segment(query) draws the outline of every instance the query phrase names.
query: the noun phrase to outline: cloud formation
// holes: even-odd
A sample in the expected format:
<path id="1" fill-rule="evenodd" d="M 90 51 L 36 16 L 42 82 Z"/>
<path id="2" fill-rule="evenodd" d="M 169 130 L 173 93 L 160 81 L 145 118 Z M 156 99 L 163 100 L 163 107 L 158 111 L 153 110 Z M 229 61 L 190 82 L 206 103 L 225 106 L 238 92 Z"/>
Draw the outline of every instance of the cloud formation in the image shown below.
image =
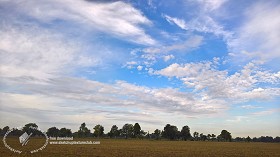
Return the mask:
<path id="1" fill-rule="evenodd" d="M 193 31 L 205 33 L 212 33 L 217 36 L 220 37 L 221 37 L 226 41 L 232 38 L 232 32 L 227 31 L 220 25 L 216 22 L 215 23 L 214 19 L 207 15 L 202 14 L 204 15 L 200 15 L 196 18 L 194 18 L 186 22 L 185 20 L 174 17 L 168 16 L 169 15 L 164 15 L 165 19 L 171 24 L 175 24 L 182 29 L 188 31 Z"/>
<path id="2" fill-rule="evenodd" d="M 10 78 L 16 78 L 27 77 L 38 79 L 49 79 L 57 76 L 63 74 L 68 74 L 72 72 L 78 68 L 85 67 L 93 67 L 100 64 L 100 58 L 91 56 L 86 53 L 83 53 L 83 49 L 80 43 L 74 40 L 69 40 L 61 35 L 45 29 L 35 27 L 18 27 L 1 25 L 2 29 L 0 30 L 1 38 L 0 42 L 1 70 L 1 77 Z"/>
<path id="3" fill-rule="evenodd" d="M 229 41 L 229 47 L 232 52 L 231 55 L 234 57 L 239 59 L 241 56 L 244 60 L 259 59 L 257 60 L 268 61 L 274 59 L 278 59 L 279 61 L 280 55 L 280 45 L 279 47 L 280 39 L 280 30 L 279 32 L 280 24 L 280 19 L 278 18 L 280 14 L 280 5 L 272 2 L 259 2 L 254 4 L 249 8 L 245 11 L 245 18 L 242 25 L 236 30 L 236 34 L 233 40 Z"/>
<path id="4" fill-rule="evenodd" d="M 57 20 L 62 20 L 69 21 L 104 32 L 108 34 L 111 34 L 124 40 L 128 40 L 131 42 L 135 42 L 140 44 L 151 45 L 155 44 L 156 41 L 146 34 L 143 28 L 141 28 L 141 25 L 146 25 L 148 26 L 152 24 L 142 13 L 142 12 L 136 9 L 132 5 L 120 1 L 109 3 L 105 3 L 93 2 L 81 0 L 64 0 L 66 1 L 48 0 L 49 1 L 43 0 L 39 1 L 33 0 L 22 0 L 18 1 L 11 1 L 13 2 L 4 1 L 0 2 L 3 7 L 7 9 L 13 8 L 13 11 L 19 15 L 23 14 L 36 19 L 44 23 L 49 23 L 54 22 Z"/>
<path id="5" fill-rule="evenodd" d="M 187 87 L 200 94 L 200 95 L 204 95 L 204 99 L 216 99 L 229 100 L 233 103 L 244 102 L 251 100 L 258 99 L 269 99 L 280 96 L 280 88 L 271 87 L 270 85 L 264 86 L 256 86 L 259 84 L 280 84 L 280 72 L 274 73 L 260 69 L 256 63 L 248 63 L 240 72 L 236 72 L 230 76 L 227 70 L 217 70 L 217 62 L 204 61 L 204 62 L 181 64 L 174 63 L 163 69 L 155 71 L 154 74 L 160 75 L 168 77 L 175 77 L 181 80 Z"/>

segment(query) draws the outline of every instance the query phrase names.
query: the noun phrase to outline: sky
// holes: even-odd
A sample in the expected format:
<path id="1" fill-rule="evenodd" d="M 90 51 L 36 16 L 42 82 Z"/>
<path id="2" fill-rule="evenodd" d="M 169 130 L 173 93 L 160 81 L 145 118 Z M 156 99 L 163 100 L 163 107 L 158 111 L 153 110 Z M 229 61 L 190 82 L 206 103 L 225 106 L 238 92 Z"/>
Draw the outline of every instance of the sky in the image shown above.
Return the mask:
<path id="1" fill-rule="evenodd" d="M 103 0 L 0 0 L 0 127 L 8 126 L 17 127 L 32 122 L 36 123 L 43 131 L 53 126 L 69 128 L 73 131 L 77 131 L 81 123 L 85 122 L 88 128 L 92 130 L 95 125 L 100 124 L 105 127 L 105 132 L 109 131 L 112 125 L 116 125 L 120 128 L 127 123 L 133 124 L 138 122 L 143 130 L 152 132 L 156 129 L 162 129 L 167 124 L 175 125 L 180 129 L 187 124 L 190 128 L 192 133 L 195 131 L 206 134 L 220 134 L 221 130 L 226 129 L 235 137 L 256 136 L 280 136 L 280 6 L 280 2 L 276 0 L 174 0 L 170 1 L 162 0 L 143 0 L 139 1 L 127 0 L 123 1 Z"/>

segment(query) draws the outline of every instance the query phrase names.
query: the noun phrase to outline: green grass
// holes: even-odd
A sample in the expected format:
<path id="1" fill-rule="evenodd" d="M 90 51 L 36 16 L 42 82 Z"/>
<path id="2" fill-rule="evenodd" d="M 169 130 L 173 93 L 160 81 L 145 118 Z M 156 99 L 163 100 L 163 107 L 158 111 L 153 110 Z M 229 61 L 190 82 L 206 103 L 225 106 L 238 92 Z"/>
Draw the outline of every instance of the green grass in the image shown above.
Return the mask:
<path id="1" fill-rule="evenodd" d="M 261 157 L 269 157 L 280 156 L 280 143 L 252 143 L 220 142 L 208 142 L 186 141 L 168 141 L 136 140 L 114 139 L 101 139 L 99 140 L 91 138 L 83 139 L 74 139 L 75 141 L 79 141 L 84 140 L 89 141 L 98 141 L 102 142 L 98 145 L 52 145 L 48 144 L 46 148 L 38 153 L 32 154 L 32 156 L 47 156 L 51 157 L 78 156 L 82 157 L 87 156 L 99 156 L 134 157 L 142 156 L 145 157 L 160 157 L 158 156 L 167 157 L 173 157 L 180 156 L 184 157 L 188 156 L 201 157 L 210 157 L 214 156 L 221 157 L 238 157 L 242 156 Z M 30 154 L 23 154 L 19 155 L 12 152 L 3 146 L 3 142 L 1 142 L 0 156 L 30 156 Z M 43 142 L 38 139 L 30 139 L 30 147 Z M 9 144 L 14 145 L 18 144 L 18 139 L 17 138 L 13 139 L 10 139 Z"/>

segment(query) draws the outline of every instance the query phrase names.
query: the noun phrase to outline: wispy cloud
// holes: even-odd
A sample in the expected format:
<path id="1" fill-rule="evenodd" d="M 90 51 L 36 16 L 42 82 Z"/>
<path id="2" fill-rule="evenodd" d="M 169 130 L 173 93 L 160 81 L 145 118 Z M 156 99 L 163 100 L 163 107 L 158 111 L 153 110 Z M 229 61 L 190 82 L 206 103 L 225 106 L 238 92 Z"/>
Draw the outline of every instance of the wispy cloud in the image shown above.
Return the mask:
<path id="1" fill-rule="evenodd" d="M 270 115 L 275 113 L 279 113 L 280 111 L 279 107 L 278 109 L 270 109 L 262 111 L 252 113 L 251 115 L 258 116 L 265 116 Z"/>
<path id="2" fill-rule="evenodd" d="M 232 119 L 225 120 L 228 122 L 238 123 L 246 121 L 248 121 L 248 118 L 250 117 L 242 116 L 236 116 Z"/>
<path id="3" fill-rule="evenodd" d="M 229 0 L 197 0 L 196 2 L 200 3 L 201 7 L 203 8 L 205 12 L 213 11 L 218 9 L 224 5 L 222 4 L 224 4 Z"/>
<path id="4" fill-rule="evenodd" d="M 236 34 L 234 37 L 234 39 L 229 42 L 229 47 L 232 52 L 232 56 L 240 60 L 241 56 L 245 60 L 257 59 L 264 61 L 268 61 L 272 59 L 278 59 L 279 61 L 280 55 L 279 51 L 280 49 L 279 42 L 280 44 L 280 30 L 279 32 L 280 24 L 280 19 L 278 18 L 280 14 L 280 5 L 272 2 L 259 2 L 254 4 L 249 8 L 245 11 L 245 18 L 242 25 L 236 30 Z"/>
<path id="5" fill-rule="evenodd" d="M 89 2 L 91 1 L 78 0 L 80 1 L 72 0 L 59 1 L 53 0 L 44 0 L 40 1 L 32 0 L 21 0 L 16 2 L 14 1 L 2 1 L 1 4 L 5 8 L 6 6 L 7 11 L 12 7 L 14 12 L 22 16 L 28 16 L 36 19 L 42 22 L 47 23 L 55 22 L 57 20 L 61 20 L 70 21 L 86 27 L 92 28 L 115 36 L 122 39 L 141 44 L 152 45 L 156 43 L 156 41 L 146 34 L 144 29 L 140 25 L 146 25 L 148 26 L 152 24 L 142 13 L 142 12 L 136 9 L 132 6 L 130 4 L 119 1 L 111 3 Z"/>
<path id="6" fill-rule="evenodd" d="M 263 107 L 251 105 L 242 105 L 241 108 L 246 109 L 250 109 L 263 108 Z"/>
<path id="7" fill-rule="evenodd" d="M 173 51 L 181 51 L 179 50 L 190 51 L 192 49 L 197 48 L 202 44 L 203 38 L 202 36 L 192 36 L 184 42 L 182 43 L 170 45 L 169 46 L 153 47 L 145 48 L 143 51 L 143 52 L 152 54 L 163 53 L 167 53 Z"/>
<path id="8" fill-rule="evenodd" d="M 55 77 L 58 75 L 70 73 L 77 68 L 86 67 L 93 67 L 100 64 L 101 58 L 91 56 L 86 53 L 81 53 L 83 50 L 81 43 L 73 40 L 68 40 L 63 36 L 57 33 L 53 36 L 54 32 L 44 29 L 36 27 L 18 27 L 1 25 L 2 29 L 0 30 L 1 38 L 0 42 L 1 70 L 1 77 L 9 78 L 30 77 L 38 79 L 47 79 Z"/>
<path id="9" fill-rule="evenodd" d="M 206 33 L 212 33 L 217 36 L 220 37 L 221 37 L 226 41 L 227 41 L 232 38 L 233 33 L 224 29 L 223 26 L 214 21 L 214 19 L 207 15 L 200 15 L 196 18 L 194 18 L 186 22 L 185 20 L 174 17 L 171 17 L 167 15 L 164 15 L 164 16 L 169 23 L 173 24 L 173 23 L 177 25 L 179 27 L 184 30 L 191 31 L 201 32 Z"/>

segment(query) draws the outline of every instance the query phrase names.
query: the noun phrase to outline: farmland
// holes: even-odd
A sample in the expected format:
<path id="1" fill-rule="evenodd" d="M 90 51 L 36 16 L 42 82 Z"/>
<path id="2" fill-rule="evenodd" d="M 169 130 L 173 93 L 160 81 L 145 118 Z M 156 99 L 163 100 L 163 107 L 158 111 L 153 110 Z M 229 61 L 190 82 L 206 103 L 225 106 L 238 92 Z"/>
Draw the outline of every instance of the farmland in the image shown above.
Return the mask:
<path id="1" fill-rule="evenodd" d="M 167 156 L 165 157 L 174 156 L 220 156 L 228 157 L 241 156 L 263 157 L 266 156 L 280 156 L 280 143 L 260 143 L 234 142 L 229 142 L 185 141 L 176 141 L 154 140 L 149 140 L 127 139 L 129 140 L 121 139 L 100 139 L 100 140 L 92 138 L 78 139 L 74 139 L 74 141 L 100 141 L 100 144 L 95 145 L 56 145 L 48 144 L 46 148 L 41 151 L 37 153 L 32 154 L 32 156 L 73 156 L 117 156 L 121 157 L 140 156 Z M 5 147 L 4 146 L 3 142 L 1 142 L 0 152 L 1 156 L 29 156 L 29 154 L 17 154 L 12 152 Z M 29 141 L 31 142 L 27 145 L 35 146 L 37 142 L 38 143 L 42 144 L 42 140 L 37 139 Z M 7 142 L 11 145 L 17 145 L 19 139 L 15 138 Z"/>

